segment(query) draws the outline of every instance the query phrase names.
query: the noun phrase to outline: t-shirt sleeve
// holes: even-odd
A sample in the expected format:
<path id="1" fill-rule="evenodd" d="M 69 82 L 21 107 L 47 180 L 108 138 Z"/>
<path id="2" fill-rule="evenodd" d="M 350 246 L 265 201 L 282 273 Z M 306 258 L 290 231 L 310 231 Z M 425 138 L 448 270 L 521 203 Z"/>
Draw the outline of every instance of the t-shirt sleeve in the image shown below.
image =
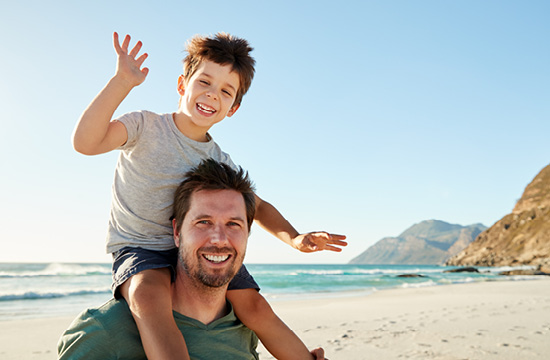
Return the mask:
<path id="1" fill-rule="evenodd" d="M 237 171 L 239 170 L 239 166 L 234 163 L 229 154 L 222 152 L 222 162 L 230 166 L 233 170 Z"/>
<path id="2" fill-rule="evenodd" d="M 137 111 L 139 112 L 133 112 L 127 113 L 123 115 L 116 119 L 118 121 L 124 124 L 126 128 L 128 137 L 127 142 L 118 148 L 120 150 L 126 150 L 132 148 L 138 140 L 140 135 L 143 130 L 144 126 L 145 117 L 143 112 Z"/>
<path id="3" fill-rule="evenodd" d="M 58 360 L 68 360 L 117 359 L 114 355 L 105 349 L 111 349 L 111 340 L 101 323 L 91 316 L 90 311 L 85 311 L 78 317 L 62 335 L 58 343 Z"/>

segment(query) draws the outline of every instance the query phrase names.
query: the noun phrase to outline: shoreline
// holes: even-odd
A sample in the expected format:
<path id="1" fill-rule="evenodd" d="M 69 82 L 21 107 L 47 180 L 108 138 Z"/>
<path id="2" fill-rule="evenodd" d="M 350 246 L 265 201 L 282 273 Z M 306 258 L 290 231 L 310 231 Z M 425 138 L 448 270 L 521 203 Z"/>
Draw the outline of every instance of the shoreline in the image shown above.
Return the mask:
<path id="1" fill-rule="evenodd" d="M 323 347 L 329 359 L 436 359 L 440 360 L 477 359 L 540 359 L 550 352 L 550 343 L 546 340 L 550 335 L 550 277 L 541 277 L 534 279 L 478 282 L 413 288 L 398 288 L 379 290 L 367 295 L 329 297 L 294 300 L 278 300 L 270 302 L 276 313 L 293 329 L 309 348 Z M 60 335 L 76 315 L 72 316 L 0 321 L 0 358 L 8 360 L 25 359 L 56 359 L 56 345 Z M 260 344 L 258 350 L 262 359 L 273 359 Z"/>

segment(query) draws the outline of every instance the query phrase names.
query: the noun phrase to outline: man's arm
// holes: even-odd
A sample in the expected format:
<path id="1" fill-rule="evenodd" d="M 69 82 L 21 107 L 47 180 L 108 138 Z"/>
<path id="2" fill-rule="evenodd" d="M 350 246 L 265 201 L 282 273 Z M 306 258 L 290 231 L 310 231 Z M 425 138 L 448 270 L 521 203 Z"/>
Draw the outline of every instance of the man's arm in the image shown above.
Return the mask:
<path id="1" fill-rule="evenodd" d="M 264 229 L 282 241 L 303 252 L 312 252 L 326 250 L 338 252 L 343 250 L 337 246 L 347 246 L 344 235 L 331 234 L 323 231 L 300 234 L 282 215 L 274 206 L 260 198 L 256 194 L 256 210 L 255 221 Z"/>
<path id="2" fill-rule="evenodd" d="M 114 113 L 119 105 L 134 87 L 140 85 L 145 79 L 149 70 L 141 67 L 147 57 L 146 53 L 136 58 L 142 46 L 142 42 L 138 42 L 129 53 L 128 48 L 131 38 L 127 34 L 121 46 L 118 35 L 115 31 L 113 37 L 114 48 L 117 54 L 117 68 L 114 76 L 89 105 L 80 118 L 73 133 L 73 145 L 76 151 L 88 155 L 94 155 L 104 153 L 115 149 L 125 143 L 127 139 L 127 132 L 125 126 L 121 123 L 111 120 Z"/>

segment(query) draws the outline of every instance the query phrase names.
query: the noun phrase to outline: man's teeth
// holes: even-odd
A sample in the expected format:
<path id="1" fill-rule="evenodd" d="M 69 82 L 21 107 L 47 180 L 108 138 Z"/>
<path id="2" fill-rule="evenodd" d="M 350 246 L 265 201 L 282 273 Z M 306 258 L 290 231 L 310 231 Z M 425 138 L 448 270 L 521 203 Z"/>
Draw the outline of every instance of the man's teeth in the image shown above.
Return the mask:
<path id="1" fill-rule="evenodd" d="M 206 105 L 201 104 L 197 104 L 197 106 L 198 106 L 200 110 L 211 113 L 214 113 L 215 111 L 215 109 L 210 107 Z"/>
<path id="2" fill-rule="evenodd" d="M 229 258 L 229 255 L 222 255 L 224 256 L 216 255 L 204 255 L 204 257 L 208 260 L 212 262 L 218 263 L 223 262 Z"/>

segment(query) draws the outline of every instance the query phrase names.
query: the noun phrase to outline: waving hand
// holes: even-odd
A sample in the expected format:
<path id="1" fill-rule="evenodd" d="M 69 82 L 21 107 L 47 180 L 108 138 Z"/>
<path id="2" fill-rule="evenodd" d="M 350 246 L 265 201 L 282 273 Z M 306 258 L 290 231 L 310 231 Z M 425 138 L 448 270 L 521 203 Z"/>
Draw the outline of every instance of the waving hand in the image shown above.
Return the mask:
<path id="1" fill-rule="evenodd" d="M 125 80 L 132 87 L 140 85 L 145 79 L 149 71 L 147 67 L 142 67 L 143 63 L 149 54 L 145 53 L 136 58 L 140 51 L 143 43 L 139 40 L 130 51 L 128 51 L 131 38 L 130 35 L 126 35 L 121 45 L 120 43 L 118 33 L 113 33 L 113 44 L 118 57 L 117 62 L 116 76 L 119 76 L 121 80 Z"/>

